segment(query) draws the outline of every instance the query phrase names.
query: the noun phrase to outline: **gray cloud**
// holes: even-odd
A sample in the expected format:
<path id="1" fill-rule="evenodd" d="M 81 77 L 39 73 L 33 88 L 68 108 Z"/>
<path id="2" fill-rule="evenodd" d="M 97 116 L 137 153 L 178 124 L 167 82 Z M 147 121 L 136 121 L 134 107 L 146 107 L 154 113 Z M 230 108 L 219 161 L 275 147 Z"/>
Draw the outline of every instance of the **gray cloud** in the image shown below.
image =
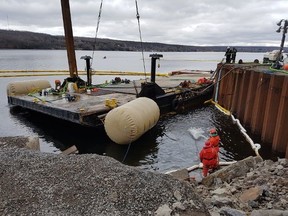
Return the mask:
<path id="1" fill-rule="evenodd" d="M 222 0 L 179 0 L 175 1 L 169 0 L 138 0 L 142 36 L 144 41 L 191 45 L 270 45 L 279 46 L 282 35 L 275 32 L 277 28 L 276 23 L 281 19 L 288 19 L 286 14 L 288 4 L 287 0 L 244 0 L 240 1 Z M 39 1 L 35 0 L 1 0 L 0 17 L 0 29 L 22 30 L 46 33 L 56 35 L 64 35 L 60 0 Z M 131 0 L 103 0 L 103 8 L 98 37 L 139 41 L 139 36 L 136 16 L 135 1 Z M 100 4 L 100 0 L 70 0 L 74 36 L 94 37 Z"/>

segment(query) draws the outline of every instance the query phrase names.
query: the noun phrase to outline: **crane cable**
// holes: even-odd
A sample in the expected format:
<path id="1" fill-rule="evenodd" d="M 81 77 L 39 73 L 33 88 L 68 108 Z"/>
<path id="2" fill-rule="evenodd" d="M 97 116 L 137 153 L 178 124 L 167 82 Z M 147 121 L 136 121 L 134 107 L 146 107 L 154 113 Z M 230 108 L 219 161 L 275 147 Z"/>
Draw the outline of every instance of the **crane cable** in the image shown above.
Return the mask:
<path id="1" fill-rule="evenodd" d="M 147 80 L 146 77 L 146 70 L 144 56 L 142 37 L 140 25 L 140 17 L 139 13 L 138 8 L 137 0 L 135 0 L 136 8 L 136 17 L 138 21 L 138 25 L 139 29 L 140 40 L 142 55 L 143 66 L 144 68 L 145 81 Z M 132 140 L 130 140 L 130 142 L 128 146 L 125 154 L 123 160 L 122 158 L 122 162 L 123 164 L 126 159 L 128 154 L 132 143 Z"/>
<path id="2" fill-rule="evenodd" d="M 90 67 L 93 71 L 92 67 L 94 56 L 95 49 L 97 36 L 100 24 L 101 15 L 102 11 L 103 0 L 101 0 L 100 7 L 98 15 L 97 26 L 96 25 L 95 35 L 93 47 L 92 57 Z"/>
<path id="3" fill-rule="evenodd" d="M 140 38 L 141 50 L 142 54 L 143 68 L 144 68 L 145 80 L 146 82 L 146 70 L 144 56 L 144 51 L 142 37 L 141 29 L 140 24 L 140 17 L 139 13 L 137 0 L 135 0 L 136 10 L 136 17 L 138 21 L 138 25 Z"/>

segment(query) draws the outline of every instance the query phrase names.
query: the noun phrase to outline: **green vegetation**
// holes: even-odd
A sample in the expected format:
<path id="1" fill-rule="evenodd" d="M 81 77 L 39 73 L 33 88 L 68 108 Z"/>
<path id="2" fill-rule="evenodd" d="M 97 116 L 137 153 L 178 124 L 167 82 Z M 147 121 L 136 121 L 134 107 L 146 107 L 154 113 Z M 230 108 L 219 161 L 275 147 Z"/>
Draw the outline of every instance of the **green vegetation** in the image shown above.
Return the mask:
<path id="1" fill-rule="evenodd" d="M 47 34 L 24 31 L 0 30 L 0 49 L 66 49 L 65 40 L 64 36 L 55 36 Z M 100 38 L 96 39 L 96 44 L 94 38 L 80 37 L 74 37 L 74 44 L 76 50 L 93 50 L 94 45 L 96 50 L 124 51 L 141 51 L 141 43 L 133 41 L 127 41 L 106 39 Z M 199 51 L 204 52 L 225 52 L 227 47 L 221 46 L 197 46 L 175 45 L 159 43 L 145 42 L 143 45 L 144 51 L 155 52 L 195 52 Z M 251 47 L 241 46 L 237 46 L 238 52 L 264 52 L 271 51 L 278 48 L 276 47 L 265 47 L 257 46 Z"/>

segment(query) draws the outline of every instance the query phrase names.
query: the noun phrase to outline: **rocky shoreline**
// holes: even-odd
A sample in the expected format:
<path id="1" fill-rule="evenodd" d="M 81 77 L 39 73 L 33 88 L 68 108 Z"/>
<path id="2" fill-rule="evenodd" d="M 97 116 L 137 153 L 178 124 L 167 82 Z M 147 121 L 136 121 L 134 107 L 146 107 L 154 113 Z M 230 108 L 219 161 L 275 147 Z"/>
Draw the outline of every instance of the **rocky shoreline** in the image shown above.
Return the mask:
<path id="1" fill-rule="evenodd" d="M 0 215 L 117 215 L 121 216 L 132 215 L 182 216 L 195 215 L 250 215 L 254 216 L 267 215 L 288 215 L 288 179 L 288 159 L 280 159 L 276 162 L 270 161 L 263 161 L 257 157 L 251 157 L 224 168 L 216 172 L 199 182 L 189 178 L 180 180 L 172 175 L 144 171 L 136 168 L 127 166 L 109 157 L 92 154 L 82 155 L 56 155 L 37 151 L 37 139 L 16 137 L 18 138 L 0 138 Z"/>
<path id="2" fill-rule="evenodd" d="M 258 216 L 262 215 L 277 216 L 288 215 L 288 159 L 279 159 L 275 162 L 268 160 L 263 161 L 256 157 L 250 157 L 238 162 L 211 175 L 207 178 L 202 180 L 202 184 L 195 187 L 198 194 L 200 194 L 204 198 L 204 202 L 211 215 L 245 215 Z"/>

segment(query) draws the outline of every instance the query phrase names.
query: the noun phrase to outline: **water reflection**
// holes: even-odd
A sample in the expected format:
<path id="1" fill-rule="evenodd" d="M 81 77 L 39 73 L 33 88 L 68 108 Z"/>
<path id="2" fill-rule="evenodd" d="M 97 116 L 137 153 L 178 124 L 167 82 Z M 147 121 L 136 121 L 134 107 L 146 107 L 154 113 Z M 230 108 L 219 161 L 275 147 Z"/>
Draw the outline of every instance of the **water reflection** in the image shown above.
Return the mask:
<path id="1" fill-rule="evenodd" d="M 233 123 L 231 117 L 224 114 L 217 110 L 211 117 L 212 117 L 211 121 L 215 126 L 221 139 L 220 146 L 220 159 L 227 161 L 234 160 L 240 160 L 248 156 L 255 155 L 254 151 L 251 148 L 249 143 L 248 143 L 243 135 L 237 125 Z"/>
<path id="2" fill-rule="evenodd" d="M 163 128 L 160 128 L 162 127 L 158 125 L 149 131 L 145 134 L 139 139 L 134 142 L 129 146 L 125 145 L 124 147 L 123 145 L 111 144 L 107 146 L 106 151 L 107 155 L 111 156 L 116 159 L 126 164 L 134 166 L 142 166 L 148 167 L 154 164 L 155 162 L 155 158 L 157 161 L 157 157 L 159 149 L 159 142 L 157 141 L 158 137 L 164 136 L 163 135 Z"/>

